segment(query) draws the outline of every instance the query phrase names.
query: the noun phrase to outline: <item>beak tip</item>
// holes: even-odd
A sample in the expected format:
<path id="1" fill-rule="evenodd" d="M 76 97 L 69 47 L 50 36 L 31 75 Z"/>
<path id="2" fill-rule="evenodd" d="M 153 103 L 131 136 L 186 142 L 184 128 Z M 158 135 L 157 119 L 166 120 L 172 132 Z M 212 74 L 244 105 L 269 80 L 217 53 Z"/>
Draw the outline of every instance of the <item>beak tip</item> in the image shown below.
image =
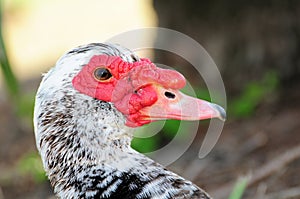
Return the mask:
<path id="1" fill-rule="evenodd" d="M 218 117 L 221 121 L 225 122 L 226 120 L 226 116 L 227 118 L 226 113 L 226 112 L 224 108 L 216 104 L 212 104 L 213 107 L 217 112 L 219 116 Z"/>

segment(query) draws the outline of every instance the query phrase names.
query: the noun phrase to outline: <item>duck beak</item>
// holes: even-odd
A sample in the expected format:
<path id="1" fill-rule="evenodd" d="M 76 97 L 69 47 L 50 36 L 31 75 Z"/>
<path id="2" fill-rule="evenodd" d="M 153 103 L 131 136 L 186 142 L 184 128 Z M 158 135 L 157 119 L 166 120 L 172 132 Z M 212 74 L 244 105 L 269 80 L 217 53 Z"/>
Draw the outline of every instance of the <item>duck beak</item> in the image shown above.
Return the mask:
<path id="1" fill-rule="evenodd" d="M 213 118 L 218 118 L 223 121 L 227 120 L 226 119 L 226 113 L 224 109 L 220 106 L 216 104 L 203 100 L 199 99 L 186 95 L 178 90 L 174 89 L 165 89 L 163 86 L 155 85 L 154 87 L 158 94 L 158 98 L 156 102 L 152 106 L 146 107 L 141 110 L 144 119 L 153 121 L 158 120 L 168 119 L 185 120 L 201 120 Z"/>

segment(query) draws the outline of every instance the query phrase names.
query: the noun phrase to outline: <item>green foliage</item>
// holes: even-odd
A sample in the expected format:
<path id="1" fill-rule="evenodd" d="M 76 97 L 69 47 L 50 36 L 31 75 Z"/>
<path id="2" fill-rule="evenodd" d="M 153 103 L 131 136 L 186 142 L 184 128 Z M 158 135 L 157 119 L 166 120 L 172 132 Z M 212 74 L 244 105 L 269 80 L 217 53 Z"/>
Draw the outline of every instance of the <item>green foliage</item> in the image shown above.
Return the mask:
<path id="1" fill-rule="evenodd" d="M 18 107 L 17 114 L 22 118 L 23 118 L 27 119 L 31 121 L 33 116 L 34 104 L 34 99 L 35 93 L 25 93 L 20 96 L 17 102 L 18 103 Z"/>
<path id="2" fill-rule="evenodd" d="M 33 109 L 34 99 L 34 94 L 30 94 L 20 95 L 19 83 L 13 72 L 8 58 L 4 41 L 3 37 L 2 8 L 2 1 L 0 0 L 0 67 L 4 78 L 4 82 L 10 95 L 13 104 L 14 104 L 18 114 L 23 118 L 26 118 L 32 120 Z M 27 154 L 19 161 L 17 166 L 13 168 L 13 173 L 16 172 L 22 176 L 31 176 L 34 181 L 38 183 L 46 180 L 47 178 L 44 171 L 41 160 L 39 156 L 35 151 L 31 153 Z"/>
<path id="3" fill-rule="evenodd" d="M 36 152 L 32 152 L 27 154 L 18 162 L 18 164 L 17 168 L 21 175 L 30 176 L 38 183 L 46 181 L 47 179 L 39 154 Z"/>
<path id="4" fill-rule="evenodd" d="M 171 138 L 175 136 L 177 134 L 180 124 L 183 121 L 175 120 L 167 120 L 165 123 L 164 127 L 163 127 L 162 131 L 164 134 L 165 135 Z"/>
<path id="5" fill-rule="evenodd" d="M 245 191 L 247 184 L 249 180 L 249 178 L 247 177 L 242 177 L 238 179 L 229 197 L 229 199 L 240 199 Z"/>
<path id="6" fill-rule="evenodd" d="M 142 135 L 142 137 L 134 137 L 131 143 L 132 148 L 142 153 L 152 152 L 160 147 L 160 144 L 163 136 L 166 136 L 167 138 L 171 138 L 175 136 L 179 127 L 181 121 L 175 120 L 168 120 L 166 121 L 159 121 L 141 128 L 137 129 L 137 133 L 138 135 Z M 154 135 L 149 137 L 149 133 L 154 133 L 152 132 L 158 132 Z M 157 127 L 161 128 L 159 127 L 163 126 L 163 128 L 161 129 L 157 129 Z"/>
<path id="7" fill-rule="evenodd" d="M 144 138 L 139 138 L 135 137 L 132 141 L 131 143 L 131 147 L 141 153 L 145 153 L 155 151 L 153 150 L 157 149 L 159 141 L 157 136 L 150 136 L 152 137 Z"/>
<path id="8" fill-rule="evenodd" d="M 237 117 L 245 117 L 253 115 L 258 104 L 273 92 L 278 87 L 279 79 L 277 73 L 276 73 L 272 71 L 267 72 L 264 77 L 261 81 L 254 82 L 250 82 L 245 88 L 239 97 L 234 100 L 230 103 L 229 104 L 229 111 L 228 109 L 229 114 L 234 116 Z"/>
<path id="9" fill-rule="evenodd" d="M 13 102 L 17 111 L 17 112 L 21 117 L 30 119 L 31 120 L 33 112 L 34 100 L 34 94 L 27 94 L 21 95 L 18 81 L 14 74 L 9 61 L 6 50 L 2 30 L 3 30 L 2 23 L 2 1 L 0 0 L 0 67 L 4 78 L 4 82 L 6 86 L 12 100 L 12 104 Z M 19 5 L 22 1 L 18 0 L 14 0 L 14 5 Z"/>
<path id="10" fill-rule="evenodd" d="M 8 59 L 6 50 L 3 37 L 3 29 L 2 24 L 3 26 L 2 19 L 2 3 L 0 0 L 0 66 L 2 70 L 5 82 L 9 92 L 14 99 L 17 99 L 19 94 L 19 86 L 17 80 L 14 75 L 12 71 L 11 66 Z"/>
<path id="11" fill-rule="evenodd" d="M 211 101 L 211 97 L 209 92 L 207 88 L 197 88 L 195 89 L 196 95 L 196 97 L 204 100 Z"/>

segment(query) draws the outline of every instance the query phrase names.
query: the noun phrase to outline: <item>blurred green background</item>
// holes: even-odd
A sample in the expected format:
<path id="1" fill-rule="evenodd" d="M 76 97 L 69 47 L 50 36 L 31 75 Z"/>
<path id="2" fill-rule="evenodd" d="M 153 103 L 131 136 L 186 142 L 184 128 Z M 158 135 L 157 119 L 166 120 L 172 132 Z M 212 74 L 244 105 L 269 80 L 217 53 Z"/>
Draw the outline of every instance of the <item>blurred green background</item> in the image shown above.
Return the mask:
<path id="1" fill-rule="evenodd" d="M 255 178 L 259 169 L 284 153 L 288 152 L 300 143 L 299 125 L 300 107 L 299 79 L 300 67 L 300 1 L 293 0 L 240 1 L 236 0 L 225 1 L 169 0 L 162 1 L 156 0 L 98 1 L 46 0 L 42 1 L 2 0 L 0 11 L 0 129 L 0 198 L 50 198 L 54 196 L 46 178 L 35 147 L 32 119 L 35 92 L 41 79 L 41 74 L 47 71 L 65 51 L 82 44 L 93 42 L 101 42 L 118 33 L 136 28 L 158 26 L 173 29 L 186 34 L 199 42 L 210 54 L 218 66 L 223 78 L 228 98 L 228 118 L 222 136 L 214 149 L 206 159 L 198 160 L 197 154 L 209 121 L 201 122 L 197 136 L 190 148 L 181 158 L 170 166 L 172 170 L 192 180 L 217 198 L 228 198 L 234 183 L 239 177 L 252 173 Z M 243 198 L 267 198 L 275 194 L 280 195 L 291 189 L 300 188 L 298 169 L 300 165 L 299 156 L 293 159 L 282 163 L 267 176 L 249 182 Z M 149 56 L 157 62 L 172 66 L 183 72 L 193 86 L 199 98 L 210 99 L 203 81 L 190 70 L 185 61 L 171 54 L 156 51 L 140 56 Z M 170 142 L 177 132 L 180 121 L 168 121 L 160 124 L 164 128 L 157 134 L 147 138 L 135 138 L 131 144 L 139 152 L 150 152 L 159 148 Z M 155 127 L 150 126 L 142 129 L 143 133 L 153 130 Z M 292 197 L 285 194 L 284 198 L 300 198 L 300 194 Z M 245 188 L 245 179 L 239 186 Z M 181 45 L 177 41 L 173 41 L 173 45 Z M 232 193 L 231 198 L 238 198 Z"/>

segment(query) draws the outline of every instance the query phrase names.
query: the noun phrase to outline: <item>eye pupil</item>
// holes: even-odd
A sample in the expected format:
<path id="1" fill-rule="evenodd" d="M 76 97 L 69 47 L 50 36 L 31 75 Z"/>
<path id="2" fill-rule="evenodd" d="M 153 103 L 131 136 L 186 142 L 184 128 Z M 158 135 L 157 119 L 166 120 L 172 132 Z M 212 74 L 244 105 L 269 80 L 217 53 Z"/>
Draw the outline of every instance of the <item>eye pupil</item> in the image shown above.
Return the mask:
<path id="1" fill-rule="evenodd" d="M 108 69 L 104 68 L 98 68 L 96 69 L 95 69 L 94 73 L 94 77 L 98 80 L 102 81 L 107 80 L 112 77 L 112 75 Z"/>

